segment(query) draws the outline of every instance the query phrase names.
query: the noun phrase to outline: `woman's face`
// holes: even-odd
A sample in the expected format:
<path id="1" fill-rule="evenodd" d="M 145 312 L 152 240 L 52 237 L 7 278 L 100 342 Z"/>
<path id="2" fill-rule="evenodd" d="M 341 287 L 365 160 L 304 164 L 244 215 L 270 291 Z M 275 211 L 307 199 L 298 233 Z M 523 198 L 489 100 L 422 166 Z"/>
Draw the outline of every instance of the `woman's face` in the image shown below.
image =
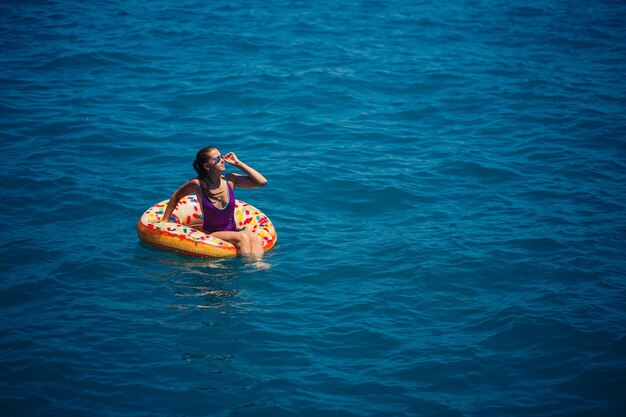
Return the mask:
<path id="1" fill-rule="evenodd" d="M 204 165 L 207 170 L 212 170 L 225 171 L 225 166 L 224 161 L 219 150 L 213 148 L 208 154 L 209 157 L 207 162 Z"/>

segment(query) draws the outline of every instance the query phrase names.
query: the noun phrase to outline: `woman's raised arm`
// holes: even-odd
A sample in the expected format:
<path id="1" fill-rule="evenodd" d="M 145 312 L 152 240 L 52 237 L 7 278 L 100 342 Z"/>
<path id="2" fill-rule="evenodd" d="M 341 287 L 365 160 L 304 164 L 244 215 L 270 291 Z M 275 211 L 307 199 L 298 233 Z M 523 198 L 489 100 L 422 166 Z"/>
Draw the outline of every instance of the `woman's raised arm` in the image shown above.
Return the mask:
<path id="1" fill-rule="evenodd" d="M 237 157 L 232 151 L 223 156 L 224 161 L 236 167 L 248 176 L 243 176 L 235 174 L 230 174 L 231 179 L 235 182 L 236 186 L 243 188 L 255 188 L 262 187 L 268 183 L 265 177 L 257 171 L 241 161 Z"/>

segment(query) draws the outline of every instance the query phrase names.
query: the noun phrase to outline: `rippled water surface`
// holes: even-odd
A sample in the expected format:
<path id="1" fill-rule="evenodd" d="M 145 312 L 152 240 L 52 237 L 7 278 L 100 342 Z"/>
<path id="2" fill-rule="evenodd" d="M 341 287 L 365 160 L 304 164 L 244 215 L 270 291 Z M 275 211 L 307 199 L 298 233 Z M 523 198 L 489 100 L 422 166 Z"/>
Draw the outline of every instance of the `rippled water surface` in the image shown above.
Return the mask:
<path id="1" fill-rule="evenodd" d="M 277 2 L 130 1 L 120 2 L 40 1 L 0 2 L 0 177 L 2 220 L 0 300 L 0 399 L 3 416 L 206 416 L 620 416 L 626 406 L 626 187 L 626 82 L 626 7 L 622 1 L 457 1 L 445 2 L 381 1 Z M 234 153 L 269 178 L 266 188 L 237 191 L 237 197 L 263 210 L 278 228 L 278 245 L 264 258 L 271 268 L 261 271 L 242 259 L 216 260 L 191 259 L 140 244 L 134 227 L 140 215 L 191 177 L 194 152 L 209 144 Z"/>

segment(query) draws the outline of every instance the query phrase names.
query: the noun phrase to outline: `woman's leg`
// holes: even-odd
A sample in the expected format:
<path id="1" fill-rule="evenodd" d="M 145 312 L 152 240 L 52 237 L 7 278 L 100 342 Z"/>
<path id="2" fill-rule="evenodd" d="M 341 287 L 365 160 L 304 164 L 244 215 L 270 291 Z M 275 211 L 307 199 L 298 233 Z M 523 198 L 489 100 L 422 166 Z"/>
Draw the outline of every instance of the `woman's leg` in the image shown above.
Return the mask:
<path id="1" fill-rule="evenodd" d="M 262 239 L 258 234 L 246 231 L 242 231 L 241 233 L 247 233 L 250 244 L 251 254 L 259 256 L 263 256 L 264 252 Z"/>
<path id="2" fill-rule="evenodd" d="M 219 231 L 217 232 L 211 233 L 211 236 L 221 239 L 234 245 L 237 249 L 240 255 L 248 255 L 252 253 L 251 244 L 250 239 L 248 234 L 235 231 Z"/>
<path id="3" fill-rule="evenodd" d="M 238 254 L 250 259 L 258 269 L 268 269 L 269 265 L 261 261 L 264 253 L 261 237 L 253 233 L 245 231 L 221 231 L 219 232 L 210 233 L 212 236 L 226 241 L 234 245 L 238 249 Z"/>
<path id="4" fill-rule="evenodd" d="M 261 237 L 255 233 L 247 231 L 241 231 L 240 233 L 248 235 L 248 241 L 249 239 L 251 251 L 250 258 L 253 262 L 254 266 L 258 269 L 269 269 L 270 265 L 262 261 L 264 253 L 263 245 L 263 241 Z"/>

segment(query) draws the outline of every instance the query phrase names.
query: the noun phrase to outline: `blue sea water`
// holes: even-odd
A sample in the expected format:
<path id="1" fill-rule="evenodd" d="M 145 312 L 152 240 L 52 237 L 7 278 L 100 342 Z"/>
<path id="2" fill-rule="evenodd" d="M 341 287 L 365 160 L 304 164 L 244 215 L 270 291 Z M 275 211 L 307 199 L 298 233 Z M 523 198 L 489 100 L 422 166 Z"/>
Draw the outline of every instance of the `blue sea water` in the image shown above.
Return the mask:
<path id="1" fill-rule="evenodd" d="M 2 240 L 0 247 L 0 415 L 18 416 L 621 416 L 626 406 L 626 47 L 626 6 L 625 2 L 456 0 L 445 2 L 406 1 L 111 1 L 31 0 L 0 2 L 0 173 Z M 270 269 L 259 270 L 243 259 L 213 260 L 188 258 L 140 244 L 134 227 L 141 214 L 194 175 L 191 164 L 196 151 L 207 144 L 234 153 L 269 179 L 266 188 L 237 191 L 237 196 L 267 213 L 278 230 L 278 245 L 264 257 Z"/>

